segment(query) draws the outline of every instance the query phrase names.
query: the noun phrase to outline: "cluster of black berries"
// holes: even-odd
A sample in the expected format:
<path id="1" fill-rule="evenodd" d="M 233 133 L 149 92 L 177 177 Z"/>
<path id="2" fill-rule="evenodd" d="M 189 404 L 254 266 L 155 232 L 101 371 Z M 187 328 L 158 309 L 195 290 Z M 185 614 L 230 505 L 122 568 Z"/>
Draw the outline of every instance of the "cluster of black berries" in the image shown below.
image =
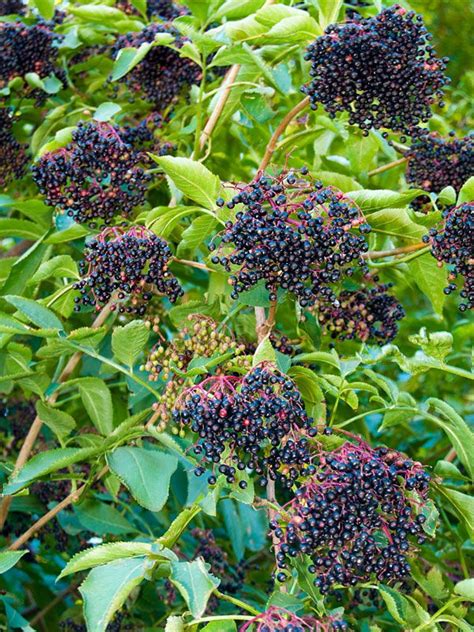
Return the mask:
<path id="1" fill-rule="evenodd" d="M 308 469 L 309 479 L 296 493 L 294 500 L 286 506 L 284 518 L 270 522 L 274 537 L 278 542 L 276 555 L 278 568 L 286 569 L 292 558 L 302 555 L 310 556 L 309 572 L 315 575 L 314 585 L 325 595 L 335 583 L 349 586 L 374 579 L 380 582 L 394 582 L 403 580 L 409 572 L 408 556 L 413 549 L 412 538 L 420 544 L 425 541 L 423 527 L 425 517 L 422 511 L 428 495 L 430 478 L 420 464 L 409 459 L 400 453 L 381 447 L 373 449 L 361 440 L 358 444 L 347 442 L 331 453 L 321 452 Z M 276 577 L 280 581 L 285 581 L 287 573 L 282 569 Z"/>
<path id="2" fill-rule="evenodd" d="M 9 15 L 16 14 L 20 15 L 24 14 L 25 10 L 25 3 L 21 0 L 3 0 L 0 4 L 0 15 Z"/>
<path id="3" fill-rule="evenodd" d="M 458 276 L 463 277 L 464 286 L 459 295 L 465 300 L 458 306 L 461 311 L 474 308 L 474 202 L 470 202 L 444 211 L 444 219 L 442 228 L 431 228 L 428 235 L 423 237 L 423 242 L 431 244 L 431 253 L 436 258 L 440 265 L 444 262 L 451 268 L 448 278 L 449 284 L 444 290 L 445 294 L 449 295 L 457 289 L 456 280 Z"/>
<path id="4" fill-rule="evenodd" d="M 130 145 L 136 150 L 142 150 L 142 163 L 151 162 L 147 152 L 162 156 L 170 153 L 176 148 L 172 143 L 163 141 L 155 136 L 155 132 L 163 127 L 163 117 L 157 113 L 152 113 L 135 125 L 125 125 L 117 130 L 122 140 L 126 143 Z"/>
<path id="5" fill-rule="evenodd" d="M 263 365 L 253 369 L 243 377 L 219 375 L 210 377 L 184 391 L 176 402 L 173 417 L 177 423 L 188 427 L 200 437 L 193 449 L 204 465 L 195 469 L 197 477 L 205 473 L 205 464 L 218 465 L 218 472 L 225 475 L 228 483 L 235 483 L 237 470 L 249 469 L 259 476 L 260 485 L 266 486 L 268 479 L 278 481 L 283 487 L 290 487 L 297 478 L 302 467 L 308 464 L 309 454 L 308 437 L 316 435 L 316 429 L 312 427 L 313 420 L 306 414 L 301 396 L 292 380 L 268 366 Z M 213 473 L 208 480 L 211 485 L 217 481 Z M 248 485 L 242 479 L 238 484 L 243 490 Z"/>
<path id="6" fill-rule="evenodd" d="M 170 0 L 148 0 L 146 8 L 147 18 L 158 17 L 168 21 L 174 20 L 176 18 L 187 14 L 188 10 L 184 7 Z M 139 11 L 136 8 L 129 0 L 118 0 L 116 4 L 117 7 L 129 15 L 140 15 Z"/>
<path id="7" fill-rule="evenodd" d="M 144 95 L 147 100 L 153 103 L 156 108 L 161 111 L 175 101 L 185 86 L 189 86 L 198 82 L 201 75 L 201 70 L 197 64 L 188 58 L 181 57 L 177 51 L 161 44 L 152 48 L 141 62 L 121 80 L 133 91 Z M 120 50 L 127 47 L 139 47 L 146 42 L 153 42 L 156 36 L 160 34 L 169 34 L 174 38 L 173 43 L 174 48 L 181 48 L 186 41 L 171 24 L 152 23 L 139 32 L 133 32 L 120 36 L 110 51 L 115 59 Z"/>
<path id="8" fill-rule="evenodd" d="M 357 206 L 336 189 L 298 177 L 291 171 L 272 178 L 263 174 L 249 185 L 242 188 L 226 206 L 231 209 L 241 203 L 246 209 L 238 211 L 234 222 L 227 221 L 219 250 L 231 243 L 234 247 L 230 254 L 222 253 L 212 256 L 212 262 L 223 265 L 229 273 L 232 265 L 240 266 L 240 270 L 230 278 L 233 287 L 232 298 L 236 299 L 243 292 L 263 281 L 268 292 L 270 300 L 276 300 L 278 287 L 294 293 L 302 307 L 312 305 L 319 296 L 335 301 L 335 295 L 330 286 L 341 281 L 344 276 L 352 276 L 356 267 L 366 274 L 368 269 L 361 255 L 369 249 L 364 235 L 371 230 Z M 223 206 L 223 200 L 218 200 L 218 205 Z M 215 250 L 215 244 L 210 245 L 211 250 Z M 302 175 L 308 173 L 304 167 Z"/>
<path id="9" fill-rule="evenodd" d="M 81 278 L 73 287 L 81 292 L 81 296 L 76 298 L 76 311 L 80 311 L 80 305 L 93 306 L 97 311 L 112 300 L 111 310 L 117 309 L 121 313 L 143 315 L 146 311 L 147 304 L 155 293 L 166 295 L 174 303 L 183 292 L 176 278 L 169 272 L 168 267 L 172 253 L 167 243 L 145 228 L 134 227 L 125 232 L 118 228 L 107 228 L 87 244 L 84 251 L 84 257 L 79 266 Z"/>
<path id="10" fill-rule="evenodd" d="M 40 23 L 28 26 L 21 22 L 0 22 L 0 57 L 2 61 L 0 65 L 0 88 L 4 87 L 14 78 L 24 76 L 28 73 L 37 73 L 42 79 L 56 72 L 55 64 L 57 56 L 57 49 L 55 45 L 55 36 L 48 26 Z M 45 96 L 38 94 L 34 91 L 37 97 Z"/>
<path id="11" fill-rule="evenodd" d="M 319 322 L 329 333 L 333 339 L 348 340 L 358 339 L 363 342 L 373 341 L 381 345 L 391 341 L 396 337 L 398 330 L 398 323 L 405 315 L 403 308 L 396 298 L 387 293 L 392 284 L 383 284 L 371 288 L 363 287 L 354 291 L 345 290 L 338 295 L 337 304 L 323 301 L 318 301 L 315 305 Z"/>
<path id="12" fill-rule="evenodd" d="M 44 154 L 32 170 L 33 178 L 41 193 L 46 196 L 46 203 L 65 213 L 79 223 L 87 223 L 94 228 L 99 221 L 109 225 L 116 214 L 129 215 L 134 208 L 144 202 L 147 186 L 151 178 L 140 165 L 142 154 L 123 141 L 117 129 L 108 123 L 80 123 L 73 133 L 72 141 L 65 147 Z"/>
<path id="13" fill-rule="evenodd" d="M 214 534 L 210 529 L 202 529 L 196 528 L 191 531 L 191 535 L 199 542 L 194 552 L 193 558 L 202 557 L 206 563 L 210 564 L 210 572 L 221 580 L 220 586 L 220 590 L 226 593 L 236 594 L 243 585 L 244 577 L 244 568 L 243 563 L 233 564 L 229 561 L 227 553 L 217 544 Z"/>
<path id="14" fill-rule="evenodd" d="M 0 108 L 0 187 L 3 187 L 13 180 L 21 178 L 24 174 L 27 161 L 25 147 L 16 140 L 12 132 L 12 120 L 9 112 L 7 108 Z"/>
<path id="15" fill-rule="evenodd" d="M 408 161 L 406 176 L 408 182 L 424 189 L 429 192 L 439 193 L 444 187 L 451 186 L 458 192 L 470 176 L 474 175 L 474 136 L 468 136 L 459 139 L 453 138 L 444 138 L 434 133 L 418 138 L 406 154 Z"/>
<path id="16" fill-rule="evenodd" d="M 127 621 L 126 615 L 121 613 L 117 613 L 109 624 L 105 628 L 106 632 L 131 632 L 136 629 L 130 621 Z M 71 617 L 67 617 L 60 621 L 58 625 L 60 632 L 87 632 L 87 626 L 83 623 L 77 621 Z"/>
<path id="17" fill-rule="evenodd" d="M 58 480 L 39 482 L 33 484 L 30 489 L 31 493 L 35 496 L 47 507 L 50 502 L 58 502 L 63 500 L 71 492 L 71 485 L 69 480 L 63 479 L 65 480 Z"/>
<path id="18" fill-rule="evenodd" d="M 333 616 L 329 616 L 318 620 L 312 616 L 302 615 L 298 615 L 281 607 L 271 606 L 266 611 L 246 622 L 240 627 L 239 632 L 246 632 L 249 630 L 256 632 L 347 632 L 349 628 L 346 622 L 339 618 Z"/>
<path id="19" fill-rule="evenodd" d="M 0 424 L 6 429 L 9 438 L 11 438 L 11 445 L 14 448 L 25 438 L 36 415 L 36 409 L 33 401 L 23 399 L 16 397 L 11 397 L 0 401 L 0 420 L 5 420 L 5 423 Z"/>
<path id="20" fill-rule="evenodd" d="M 395 4 L 372 18 L 360 18 L 355 14 L 352 21 L 328 26 L 324 35 L 315 40 L 307 49 L 306 59 L 311 62 L 311 82 L 302 89 L 310 98 L 312 108 L 316 109 L 321 103 L 331 117 L 342 111 L 349 112 L 349 123 L 358 125 L 366 135 L 371 128 L 386 128 L 397 132 L 416 134 L 415 127 L 432 116 L 431 107 L 442 95 L 442 89 L 449 82 L 444 74 L 447 60 L 438 58 L 433 47 L 429 45 L 431 37 L 423 24 L 422 17 Z"/>

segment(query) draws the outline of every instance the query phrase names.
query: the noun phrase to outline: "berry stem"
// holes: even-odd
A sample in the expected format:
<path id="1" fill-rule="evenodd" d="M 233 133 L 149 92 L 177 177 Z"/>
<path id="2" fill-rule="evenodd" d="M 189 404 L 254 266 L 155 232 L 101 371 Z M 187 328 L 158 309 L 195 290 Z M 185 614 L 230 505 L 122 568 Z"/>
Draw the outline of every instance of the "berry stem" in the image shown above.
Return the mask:
<path id="1" fill-rule="evenodd" d="M 408 157 L 403 157 L 393 161 L 368 172 L 367 176 L 371 177 L 384 172 L 401 165 L 408 162 Z"/>
<path id="2" fill-rule="evenodd" d="M 222 600 L 227 601 L 240 608 L 256 616 L 260 614 L 260 612 L 251 606 L 232 596 L 222 593 L 217 589 L 215 589 L 214 593 L 216 597 Z"/>
<path id="3" fill-rule="evenodd" d="M 294 118 L 310 104 L 310 97 L 305 97 L 302 101 L 297 104 L 293 109 L 288 112 L 277 127 L 270 140 L 265 151 L 263 158 L 259 166 L 258 171 L 264 171 L 271 159 L 276 148 L 279 137 L 280 137 Z"/>
<path id="4" fill-rule="evenodd" d="M 12 474 L 13 477 L 24 465 L 28 459 L 35 442 L 41 430 L 43 423 L 37 414 L 31 426 L 16 460 Z M 77 366 L 82 356 L 82 352 L 76 352 L 70 359 L 61 373 L 58 379 L 59 383 L 67 381 Z M 0 529 L 2 529 L 7 518 L 12 499 L 12 496 L 5 496 L 0 506 Z M 99 328 L 103 325 L 110 313 L 110 306 L 106 305 L 91 325 L 94 329 Z M 46 403 L 53 406 L 59 395 L 59 390 L 57 390 L 47 398 Z"/>
<path id="5" fill-rule="evenodd" d="M 423 241 L 418 243 L 409 245 L 389 250 L 379 251 L 373 251 L 362 254 L 362 258 L 372 260 L 376 259 L 389 257 L 401 254 L 409 253 L 417 251 L 427 247 Z"/>

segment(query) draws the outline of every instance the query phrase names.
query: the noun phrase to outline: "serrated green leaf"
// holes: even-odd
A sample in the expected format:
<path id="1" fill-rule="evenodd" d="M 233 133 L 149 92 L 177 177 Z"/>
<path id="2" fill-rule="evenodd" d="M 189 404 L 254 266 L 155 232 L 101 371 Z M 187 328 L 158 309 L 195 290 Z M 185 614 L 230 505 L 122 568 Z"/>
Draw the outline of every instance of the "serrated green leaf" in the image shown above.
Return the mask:
<path id="1" fill-rule="evenodd" d="M 28 551 L 26 550 L 22 550 L 20 551 L 6 551 L 0 552 L 0 575 L 6 572 L 16 564 Z"/>
<path id="2" fill-rule="evenodd" d="M 216 208 L 216 199 L 218 198 L 220 187 L 220 181 L 218 177 L 208 170 L 205 166 L 200 163 L 187 158 L 169 156 L 155 157 L 154 161 L 162 167 L 165 172 L 171 179 L 175 185 L 185 196 L 203 206 L 204 208 L 212 210 Z"/>
<path id="3" fill-rule="evenodd" d="M 76 423 L 73 417 L 67 413 L 56 408 L 49 406 L 41 401 L 38 401 L 36 405 L 37 414 L 41 421 L 47 426 L 61 439 L 63 439 L 69 435 L 75 427 Z"/>
<path id="4" fill-rule="evenodd" d="M 454 592 L 459 595 L 471 601 L 474 601 L 474 578 L 470 578 L 468 579 L 462 580 L 456 583 L 454 587 Z"/>
<path id="5" fill-rule="evenodd" d="M 220 585 L 220 580 L 209 573 L 207 564 L 200 558 L 191 562 L 171 562 L 170 566 L 171 570 L 170 581 L 174 584 L 181 594 L 185 601 L 194 618 L 198 618 L 202 616 L 206 608 L 209 598 L 214 590 Z"/>
<path id="6" fill-rule="evenodd" d="M 112 119 L 114 115 L 121 111 L 122 107 L 118 104 L 113 102 L 104 102 L 97 107 L 94 114 L 94 120 L 102 122 L 106 122 Z"/>
<path id="7" fill-rule="evenodd" d="M 114 427 L 113 418 L 113 409 L 111 393 L 104 381 L 99 378 L 93 377 L 80 378 L 77 382 L 82 401 L 86 410 L 98 431 L 105 436 L 111 433 Z"/>
<path id="8" fill-rule="evenodd" d="M 48 329 L 57 329 L 62 330 L 63 328 L 61 321 L 57 318 L 53 312 L 40 304 L 36 301 L 19 296 L 7 295 L 3 297 L 26 317 L 27 317 L 30 322 L 41 328 Z"/>
<path id="9" fill-rule="evenodd" d="M 149 331 L 143 321 L 138 320 L 134 320 L 122 327 L 116 327 L 113 332 L 112 337 L 112 349 L 116 359 L 131 368 L 133 366 L 143 350 L 149 338 Z"/>
<path id="10" fill-rule="evenodd" d="M 466 182 L 461 189 L 459 193 L 457 203 L 458 205 L 463 204 L 467 202 L 474 202 L 474 176 L 471 176 Z"/>
<path id="11" fill-rule="evenodd" d="M 148 450 L 143 448 L 127 447 L 120 447 L 107 456 L 107 461 L 111 470 L 124 484 L 138 503 L 149 510 L 156 512 L 160 511 L 168 499 L 170 480 L 177 467 L 178 462 L 176 457 L 157 450 Z"/>

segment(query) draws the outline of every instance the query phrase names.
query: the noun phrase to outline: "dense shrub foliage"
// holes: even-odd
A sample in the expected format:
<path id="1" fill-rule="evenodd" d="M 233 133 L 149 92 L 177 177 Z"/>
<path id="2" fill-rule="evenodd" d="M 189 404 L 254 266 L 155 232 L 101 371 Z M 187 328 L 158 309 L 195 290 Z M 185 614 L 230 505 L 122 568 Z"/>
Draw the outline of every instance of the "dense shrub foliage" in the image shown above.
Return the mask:
<path id="1" fill-rule="evenodd" d="M 472 400 L 472 350 L 474 290 L 474 155 L 469 5 L 458 0 L 391 4 L 385 0 L 32 0 L 0 2 L 0 450 L 0 629 L 73 632 L 348 632 L 473 630 L 472 540 L 474 535 Z"/>

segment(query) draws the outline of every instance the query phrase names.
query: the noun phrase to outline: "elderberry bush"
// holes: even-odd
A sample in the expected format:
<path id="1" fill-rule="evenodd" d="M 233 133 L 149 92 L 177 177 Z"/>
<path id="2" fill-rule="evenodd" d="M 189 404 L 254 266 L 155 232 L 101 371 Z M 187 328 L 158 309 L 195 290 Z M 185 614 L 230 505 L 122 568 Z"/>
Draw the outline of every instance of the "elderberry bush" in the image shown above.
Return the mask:
<path id="1" fill-rule="evenodd" d="M 423 240 L 431 245 L 431 253 L 440 264 L 445 263 L 449 266 L 450 271 L 448 275 L 449 284 L 445 287 L 444 291 L 447 296 L 458 289 L 457 283 L 458 277 L 462 278 L 463 287 L 460 292 L 463 301 L 459 306 L 460 311 L 465 311 L 474 307 L 474 203 L 466 203 L 454 208 L 448 209 L 443 213 L 443 222 L 441 227 L 431 228 L 428 235 L 424 236 Z"/>
<path id="2" fill-rule="evenodd" d="M 201 71 L 198 65 L 188 58 L 183 57 L 175 50 L 163 45 L 157 45 L 151 49 L 143 60 L 121 80 L 135 93 L 141 95 L 159 111 L 174 103 L 185 88 L 199 82 Z M 152 43 L 158 35 L 167 34 L 173 37 L 172 43 L 174 48 L 180 49 L 186 41 L 170 23 L 151 23 L 139 32 L 132 32 L 118 37 L 111 50 L 111 54 L 114 60 L 122 49 L 131 47 L 138 48 L 145 43 Z"/>
<path id="3" fill-rule="evenodd" d="M 454 131 L 447 139 L 435 134 L 425 135 L 415 141 L 406 154 L 408 161 L 406 173 L 406 178 L 409 183 L 422 188 L 429 192 L 438 193 L 447 186 L 452 186 L 457 193 L 470 176 L 474 176 L 474 137 L 468 136 L 459 139 L 454 138 Z"/>
<path id="4" fill-rule="evenodd" d="M 336 304 L 325 301 L 317 302 L 314 309 L 319 322 L 333 339 L 346 340 L 358 339 L 363 342 L 374 342 L 380 345 L 390 342 L 396 337 L 398 330 L 398 323 L 405 315 L 404 309 L 395 297 L 387 293 L 392 284 L 384 284 L 373 287 L 362 287 L 358 290 L 344 290 L 338 296 Z"/>
<path id="5" fill-rule="evenodd" d="M 144 315 L 154 292 L 167 296 L 174 303 L 183 292 L 177 279 L 169 272 L 168 267 L 172 254 L 168 244 L 147 229 L 134 227 L 126 231 L 119 228 L 107 228 L 87 244 L 84 253 L 84 258 L 80 263 L 81 280 L 74 284 L 74 288 L 80 292 L 80 296 L 75 298 L 76 305 L 75 310 L 79 311 L 81 306 L 90 306 L 97 310 L 111 302 L 111 310 L 117 309 L 121 313 Z"/>
<path id="6" fill-rule="evenodd" d="M 235 483 L 237 470 L 248 469 L 258 475 L 260 486 L 266 485 L 268 480 L 276 481 L 285 487 L 290 487 L 297 478 L 301 469 L 309 460 L 308 439 L 316 433 L 312 420 L 305 411 L 301 396 L 292 380 L 269 367 L 255 367 L 242 378 L 231 376 L 208 377 L 200 383 L 185 390 L 177 400 L 173 416 L 176 423 L 189 428 L 198 438 L 194 450 L 204 465 L 195 469 L 196 476 L 204 474 L 207 464 L 225 476 L 228 484 Z M 214 472 L 207 481 L 212 485 L 217 481 Z M 248 484 L 242 479 L 238 485 L 244 489 Z"/>
<path id="7" fill-rule="evenodd" d="M 148 184 L 151 178 L 141 166 L 142 154 L 122 138 L 118 129 L 107 123 L 97 123 L 80 123 L 72 135 L 72 141 L 65 147 L 44 154 L 32 168 L 33 178 L 41 194 L 45 196 L 46 204 L 67 215 L 79 223 L 86 223 L 93 227 L 99 223 L 110 224 L 116 215 L 128 216 L 138 206 L 144 202 Z M 131 130 L 125 130 L 125 138 L 131 134 Z"/>
<path id="8" fill-rule="evenodd" d="M 369 271 L 362 257 L 369 247 L 364 236 L 371 230 L 357 205 L 336 189 L 323 186 L 321 182 L 305 178 L 308 171 L 304 168 L 300 176 L 293 172 L 283 172 L 274 178 L 264 175 L 258 176 L 255 181 L 246 186 L 238 187 L 239 191 L 226 206 L 230 209 L 242 205 L 244 210 L 238 210 L 234 220 L 226 223 L 219 250 L 212 258 L 213 263 L 221 265 L 230 273 L 236 265 L 240 269 L 230 277 L 233 287 L 232 298 L 237 299 L 240 294 L 263 282 L 271 301 L 276 301 L 279 288 L 293 293 L 302 307 L 313 305 L 319 296 L 335 302 L 336 297 L 332 286 L 357 272 L 364 274 Z M 223 248 L 228 244 L 232 244 L 232 251 Z M 215 245 L 211 243 L 211 250 L 215 249 Z M 217 203 L 223 205 L 223 199 Z"/>
<path id="9" fill-rule="evenodd" d="M 430 43 L 432 37 L 424 26 L 422 17 L 398 5 L 394 5 L 372 18 L 361 18 L 352 13 L 352 19 L 341 24 L 334 24 L 327 27 L 324 34 L 309 45 L 305 59 L 311 63 L 310 75 L 313 80 L 301 89 L 309 96 L 312 108 L 317 109 L 320 103 L 332 118 L 341 112 L 348 112 L 350 124 L 359 126 L 366 135 L 370 129 L 385 129 L 413 135 L 417 133 L 419 125 L 428 121 L 432 114 L 433 105 L 442 98 L 448 79 L 444 74 L 448 60 L 437 56 L 435 49 Z"/>
<path id="10" fill-rule="evenodd" d="M 4 187 L 9 183 L 22 177 L 25 172 L 28 159 L 26 154 L 25 147 L 16 140 L 12 132 L 12 120 L 10 112 L 7 108 L 0 108 L 0 187 Z"/>
<path id="11" fill-rule="evenodd" d="M 354 586 L 362 582 L 373 581 L 388 583 L 403 581 L 410 573 L 409 557 L 415 551 L 413 541 L 420 545 L 427 539 L 422 526 L 426 520 L 423 509 L 428 500 L 430 476 L 420 464 L 395 451 L 383 447 L 372 448 L 361 440 L 356 443 L 347 442 L 333 452 L 316 454 L 313 462 L 307 471 L 308 477 L 300 488 L 280 519 L 271 523 L 273 534 L 278 543 L 276 556 L 279 572 L 277 577 L 281 582 L 287 579 L 286 571 L 295 558 L 310 558 L 308 570 L 314 577 L 314 584 L 322 594 L 327 594 L 334 584 Z"/>

